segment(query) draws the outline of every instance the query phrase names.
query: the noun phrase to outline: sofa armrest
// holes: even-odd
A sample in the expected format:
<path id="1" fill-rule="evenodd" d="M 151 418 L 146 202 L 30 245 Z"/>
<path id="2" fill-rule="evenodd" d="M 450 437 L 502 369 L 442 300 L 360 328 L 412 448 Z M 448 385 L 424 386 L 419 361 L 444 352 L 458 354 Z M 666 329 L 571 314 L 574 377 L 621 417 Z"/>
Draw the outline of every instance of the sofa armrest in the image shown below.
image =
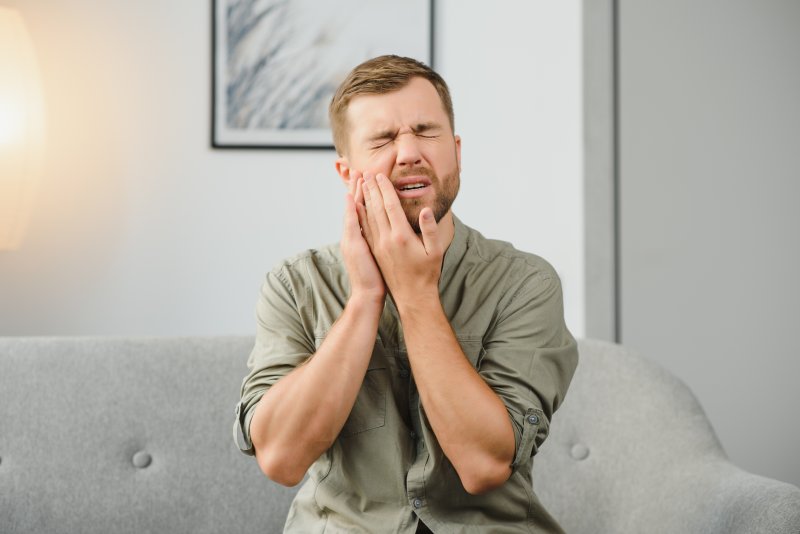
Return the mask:
<path id="1" fill-rule="evenodd" d="M 727 473 L 719 478 L 714 495 L 707 496 L 713 501 L 713 508 L 707 516 L 713 527 L 707 531 L 731 534 L 796 534 L 800 532 L 800 489 L 792 485 L 746 472 L 730 465 Z"/>

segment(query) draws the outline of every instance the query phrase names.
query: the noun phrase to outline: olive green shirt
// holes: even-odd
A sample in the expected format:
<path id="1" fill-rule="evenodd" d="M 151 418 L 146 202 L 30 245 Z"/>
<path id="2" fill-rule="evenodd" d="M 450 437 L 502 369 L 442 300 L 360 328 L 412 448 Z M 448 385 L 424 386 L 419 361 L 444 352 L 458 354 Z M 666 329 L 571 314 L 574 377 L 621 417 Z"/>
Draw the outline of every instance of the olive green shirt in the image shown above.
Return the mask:
<path id="1" fill-rule="evenodd" d="M 551 265 L 538 256 L 515 250 L 509 243 L 487 239 L 454 217 L 455 235 L 444 257 L 439 286 L 442 305 L 465 355 L 482 378 L 504 402 L 514 431 L 516 448 L 511 477 L 501 487 L 480 496 L 466 493 L 455 470 L 442 450 L 428 422 L 411 371 L 399 315 L 391 299 L 387 298 L 367 372 L 351 413 L 334 444 L 309 468 L 307 479 L 291 505 L 284 531 L 301 533 L 332 532 L 386 532 L 415 533 L 419 517 L 434 533 L 562 532 L 559 526 L 543 507 L 532 490 L 532 457 L 545 440 L 553 413 L 562 402 L 578 361 L 577 345 L 565 324 L 560 280 Z M 257 304 L 257 337 L 248 361 L 250 372 L 243 381 L 234 432 L 239 447 L 247 454 L 254 454 L 248 428 L 256 403 L 271 385 L 314 354 L 343 310 L 349 294 L 349 282 L 338 244 L 288 258 L 267 275 Z"/>

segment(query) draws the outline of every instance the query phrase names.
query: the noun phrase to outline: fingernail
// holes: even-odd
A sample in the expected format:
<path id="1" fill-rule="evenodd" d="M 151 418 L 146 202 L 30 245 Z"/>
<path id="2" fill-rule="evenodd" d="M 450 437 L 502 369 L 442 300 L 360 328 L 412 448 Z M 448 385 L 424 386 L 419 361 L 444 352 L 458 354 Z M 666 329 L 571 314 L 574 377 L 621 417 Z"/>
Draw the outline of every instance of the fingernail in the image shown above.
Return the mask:
<path id="1" fill-rule="evenodd" d="M 425 220 L 429 220 L 433 218 L 433 215 L 431 211 L 429 210 L 428 210 L 423 213 L 423 217 Z"/>

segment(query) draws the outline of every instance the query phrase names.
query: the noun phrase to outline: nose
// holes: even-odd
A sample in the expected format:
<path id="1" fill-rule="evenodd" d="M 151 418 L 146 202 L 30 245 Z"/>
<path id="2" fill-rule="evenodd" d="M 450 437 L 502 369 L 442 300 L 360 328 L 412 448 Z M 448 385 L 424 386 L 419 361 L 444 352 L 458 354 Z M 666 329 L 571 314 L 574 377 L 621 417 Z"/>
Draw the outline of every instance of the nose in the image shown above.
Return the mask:
<path id="1" fill-rule="evenodd" d="M 407 166 L 412 167 L 419 165 L 422 160 L 422 154 L 420 150 L 419 142 L 416 136 L 413 132 L 405 132 L 397 136 L 396 140 L 397 160 L 396 162 L 398 166 L 403 167 Z"/>

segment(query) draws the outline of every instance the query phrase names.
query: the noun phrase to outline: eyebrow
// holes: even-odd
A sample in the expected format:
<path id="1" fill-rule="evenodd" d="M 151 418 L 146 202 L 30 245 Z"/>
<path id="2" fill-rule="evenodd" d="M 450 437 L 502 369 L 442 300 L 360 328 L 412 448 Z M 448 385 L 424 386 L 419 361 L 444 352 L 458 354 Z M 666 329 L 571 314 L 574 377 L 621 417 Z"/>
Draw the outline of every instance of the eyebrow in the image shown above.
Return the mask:
<path id="1" fill-rule="evenodd" d="M 440 124 L 433 122 L 426 122 L 424 123 L 420 123 L 412 127 L 412 131 L 416 134 L 424 133 L 424 132 L 441 128 Z"/>

